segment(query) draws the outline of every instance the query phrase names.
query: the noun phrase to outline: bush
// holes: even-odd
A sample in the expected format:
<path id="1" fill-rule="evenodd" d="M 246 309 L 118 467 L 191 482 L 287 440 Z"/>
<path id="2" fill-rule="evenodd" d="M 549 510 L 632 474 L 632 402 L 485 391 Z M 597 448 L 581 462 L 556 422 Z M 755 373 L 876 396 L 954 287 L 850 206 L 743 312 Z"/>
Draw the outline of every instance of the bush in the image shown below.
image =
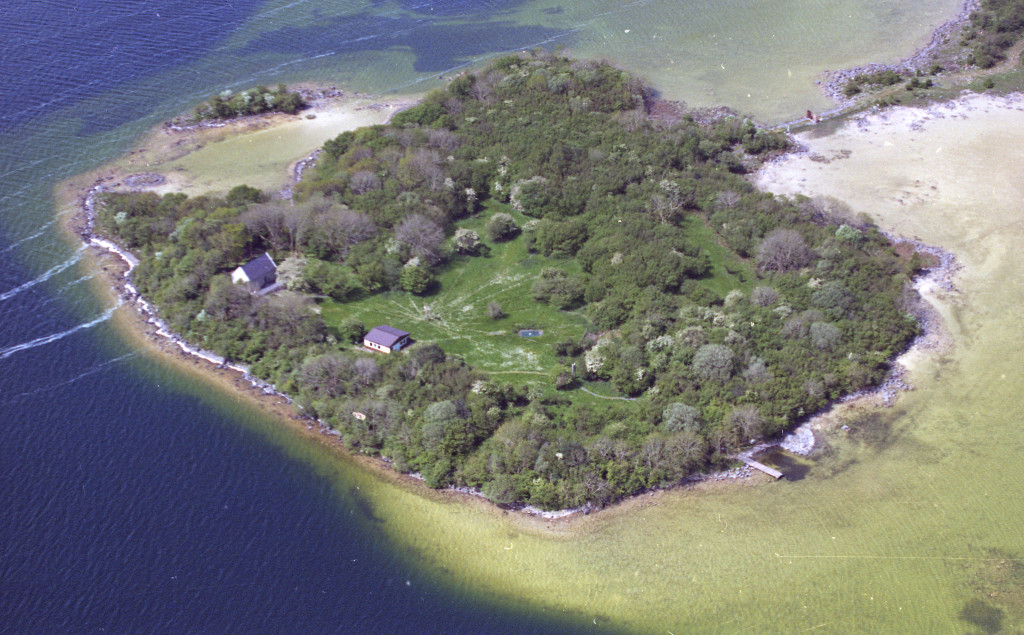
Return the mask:
<path id="1" fill-rule="evenodd" d="M 778 300 L 778 293 L 770 287 L 764 286 L 759 286 L 754 289 L 751 295 L 751 302 L 757 306 L 764 307 L 769 307 L 774 305 Z"/>
<path id="2" fill-rule="evenodd" d="M 533 284 L 531 291 L 534 298 L 538 301 L 547 303 L 559 309 L 564 310 L 578 306 L 583 301 L 584 287 L 576 278 L 570 277 L 563 271 L 553 268 L 546 268 L 542 271 L 540 279 Z"/>
<path id="3" fill-rule="evenodd" d="M 819 289 L 815 291 L 812 297 L 812 304 L 822 309 L 831 316 L 836 319 L 842 318 L 847 310 L 853 302 L 854 298 L 842 283 L 835 281 L 830 281 L 823 284 Z"/>
<path id="4" fill-rule="evenodd" d="M 515 223 L 511 215 L 499 212 L 494 214 L 487 223 L 486 227 L 486 231 L 489 237 L 493 241 L 499 241 L 508 239 L 515 236 L 518 232 L 518 228 Z"/>
<path id="5" fill-rule="evenodd" d="M 455 231 L 454 243 L 455 248 L 459 253 L 469 255 L 476 255 L 479 251 L 481 245 L 479 235 L 474 230 L 460 228 Z"/>

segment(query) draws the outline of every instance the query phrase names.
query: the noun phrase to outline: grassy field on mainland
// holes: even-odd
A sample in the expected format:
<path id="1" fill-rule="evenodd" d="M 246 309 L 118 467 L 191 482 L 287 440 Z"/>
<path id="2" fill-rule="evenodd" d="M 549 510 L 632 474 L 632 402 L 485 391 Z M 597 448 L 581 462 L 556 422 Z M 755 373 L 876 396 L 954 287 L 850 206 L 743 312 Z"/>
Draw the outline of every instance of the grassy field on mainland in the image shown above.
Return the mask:
<path id="1" fill-rule="evenodd" d="M 520 236 L 509 241 L 496 243 L 484 240 L 490 252 L 479 256 L 455 255 L 437 277 L 437 283 L 423 296 L 394 291 L 343 303 L 324 301 L 321 305 L 325 322 L 332 328 L 351 317 L 358 318 L 368 329 L 383 323 L 410 332 L 415 341 L 436 343 L 447 353 L 457 355 L 476 368 L 512 383 L 536 383 L 550 385 L 561 367 L 552 349 L 552 343 L 570 338 L 580 340 L 591 325 L 581 312 L 561 311 L 533 299 L 530 288 L 544 267 L 557 267 L 571 273 L 579 272 L 579 265 L 573 260 L 556 261 L 528 252 Z M 484 238 L 484 225 L 493 212 L 511 213 L 520 227 L 529 219 L 506 205 L 489 202 L 479 216 L 459 222 L 458 226 L 475 230 Z M 487 315 L 489 302 L 498 302 L 505 316 L 494 320 Z M 521 337 L 519 329 L 536 329 L 544 332 L 538 337 Z"/>

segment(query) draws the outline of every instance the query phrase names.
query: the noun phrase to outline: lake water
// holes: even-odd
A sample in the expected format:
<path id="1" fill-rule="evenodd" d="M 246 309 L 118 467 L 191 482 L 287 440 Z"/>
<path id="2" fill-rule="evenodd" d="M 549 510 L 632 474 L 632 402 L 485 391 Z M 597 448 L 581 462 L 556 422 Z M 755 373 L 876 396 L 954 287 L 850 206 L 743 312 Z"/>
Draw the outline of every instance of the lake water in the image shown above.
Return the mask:
<path id="1" fill-rule="evenodd" d="M 564 529 L 525 524 L 486 507 L 440 502 L 388 485 L 133 347 L 113 326 L 109 303 L 92 288 L 80 248 L 61 239 L 53 223 L 53 185 L 122 153 L 149 127 L 226 87 L 320 78 L 352 90 L 418 92 L 465 64 L 507 50 L 543 45 L 611 58 L 649 78 L 665 95 L 698 104 L 725 103 L 769 120 L 782 120 L 823 104 L 810 82 L 823 69 L 905 56 L 957 7 L 955 2 L 801 1 L 779 4 L 724 2 L 328 2 L 324 0 L 213 3 L 179 0 L 47 4 L 17 0 L 5 3 L 0 31 L 0 391 L 0 494 L 5 504 L 0 562 L 0 632 L 187 631 L 560 632 L 595 628 L 683 632 L 891 632 L 950 632 L 1020 626 L 1021 484 L 1014 460 L 1023 446 L 1020 364 L 1024 345 L 1016 325 L 1022 293 L 1020 192 L 1013 196 L 1020 141 L 999 127 L 951 128 L 915 147 L 899 135 L 887 141 L 909 148 L 902 155 L 840 135 L 821 141 L 823 153 L 851 149 L 850 160 L 822 164 L 832 172 L 804 172 L 803 188 L 848 197 L 887 224 L 958 252 L 967 265 L 961 299 L 940 303 L 961 346 L 943 363 L 922 363 L 913 376 L 918 388 L 892 410 L 862 421 L 798 482 L 656 497 Z M 924 163 L 933 155 L 967 162 Z"/>

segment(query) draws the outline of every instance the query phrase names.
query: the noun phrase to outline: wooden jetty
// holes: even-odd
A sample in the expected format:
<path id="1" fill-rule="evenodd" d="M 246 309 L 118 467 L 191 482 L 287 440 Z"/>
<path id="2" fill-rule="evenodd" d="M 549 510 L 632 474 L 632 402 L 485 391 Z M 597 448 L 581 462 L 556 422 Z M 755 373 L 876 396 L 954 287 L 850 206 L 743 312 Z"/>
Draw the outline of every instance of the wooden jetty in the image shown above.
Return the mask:
<path id="1" fill-rule="evenodd" d="M 779 471 L 769 467 L 750 458 L 741 456 L 740 458 L 744 463 L 777 479 L 783 478 L 783 474 Z"/>

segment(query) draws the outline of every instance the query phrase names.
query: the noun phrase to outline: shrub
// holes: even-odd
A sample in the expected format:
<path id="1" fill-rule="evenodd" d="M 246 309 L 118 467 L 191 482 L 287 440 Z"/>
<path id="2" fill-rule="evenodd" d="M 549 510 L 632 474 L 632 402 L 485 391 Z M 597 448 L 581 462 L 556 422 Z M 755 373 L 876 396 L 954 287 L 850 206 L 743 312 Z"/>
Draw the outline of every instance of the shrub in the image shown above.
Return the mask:
<path id="1" fill-rule="evenodd" d="M 859 230 L 848 225 L 844 224 L 837 229 L 835 234 L 837 239 L 847 243 L 854 244 L 861 242 L 864 238 L 864 234 Z"/>
<path id="2" fill-rule="evenodd" d="M 508 239 L 514 236 L 518 232 L 518 228 L 515 223 L 511 215 L 499 212 L 494 214 L 487 223 L 486 227 L 486 231 L 490 239 L 494 241 L 499 241 Z"/>
<path id="3" fill-rule="evenodd" d="M 775 304 L 778 300 L 778 294 L 773 288 L 765 286 L 759 286 L 754 289 L 751 295 L 751 302 L 757 306 L 764 307 L 769 307 Z"/>
<path id="4" fill-rule="evenodd" d="M 738 289 L 732 289 L 726 296 L 724 300 L 724 306 L 728 308 L 734 307 L 742 301 L 746 297 L 742 290 Z"/>
<path id="5" fill-rule="evenodd" d="M 830 281 L 825 283 L 815 291 L 812 297 L 812 304 L 822 309 L 832 317 L 838 319 L 842 317 L 853 302 L 854 298 L 850 292 L 839 281 Z"/>
<path id="6" fill-rule="evenodd" d="M 454 242 L 455 248 L 459 253 L 469 255 L 474 255 L 478 253 L 481 245 L 479 235 L 475 231 L 464 228 L 460 228 L 455 231 Z"/>
<path id="7" fill-rule="evenodd" d="M 574 377 L 570 373 L 562 372 L 557 375 L 555 381 L 555 386 L 556 390 L 566 390 L 573 387 L 576 382 Z"/>
<path id="8" fill-rule="evenodd" d="M 774 377 L 763 360 L 758 357 L 754 357 L 743 374 L 744 378 L 747 382 L 756 384 L 769 381 Z"/>
<path id="9" fill-rule="evenodd" d="M 244 184 L 233 187 L 228 193 L 225 200 L 230 207 L 241 207 L 250 203 L 260 203 L 266 201 L 266 197 L 261 190 Z"/>

